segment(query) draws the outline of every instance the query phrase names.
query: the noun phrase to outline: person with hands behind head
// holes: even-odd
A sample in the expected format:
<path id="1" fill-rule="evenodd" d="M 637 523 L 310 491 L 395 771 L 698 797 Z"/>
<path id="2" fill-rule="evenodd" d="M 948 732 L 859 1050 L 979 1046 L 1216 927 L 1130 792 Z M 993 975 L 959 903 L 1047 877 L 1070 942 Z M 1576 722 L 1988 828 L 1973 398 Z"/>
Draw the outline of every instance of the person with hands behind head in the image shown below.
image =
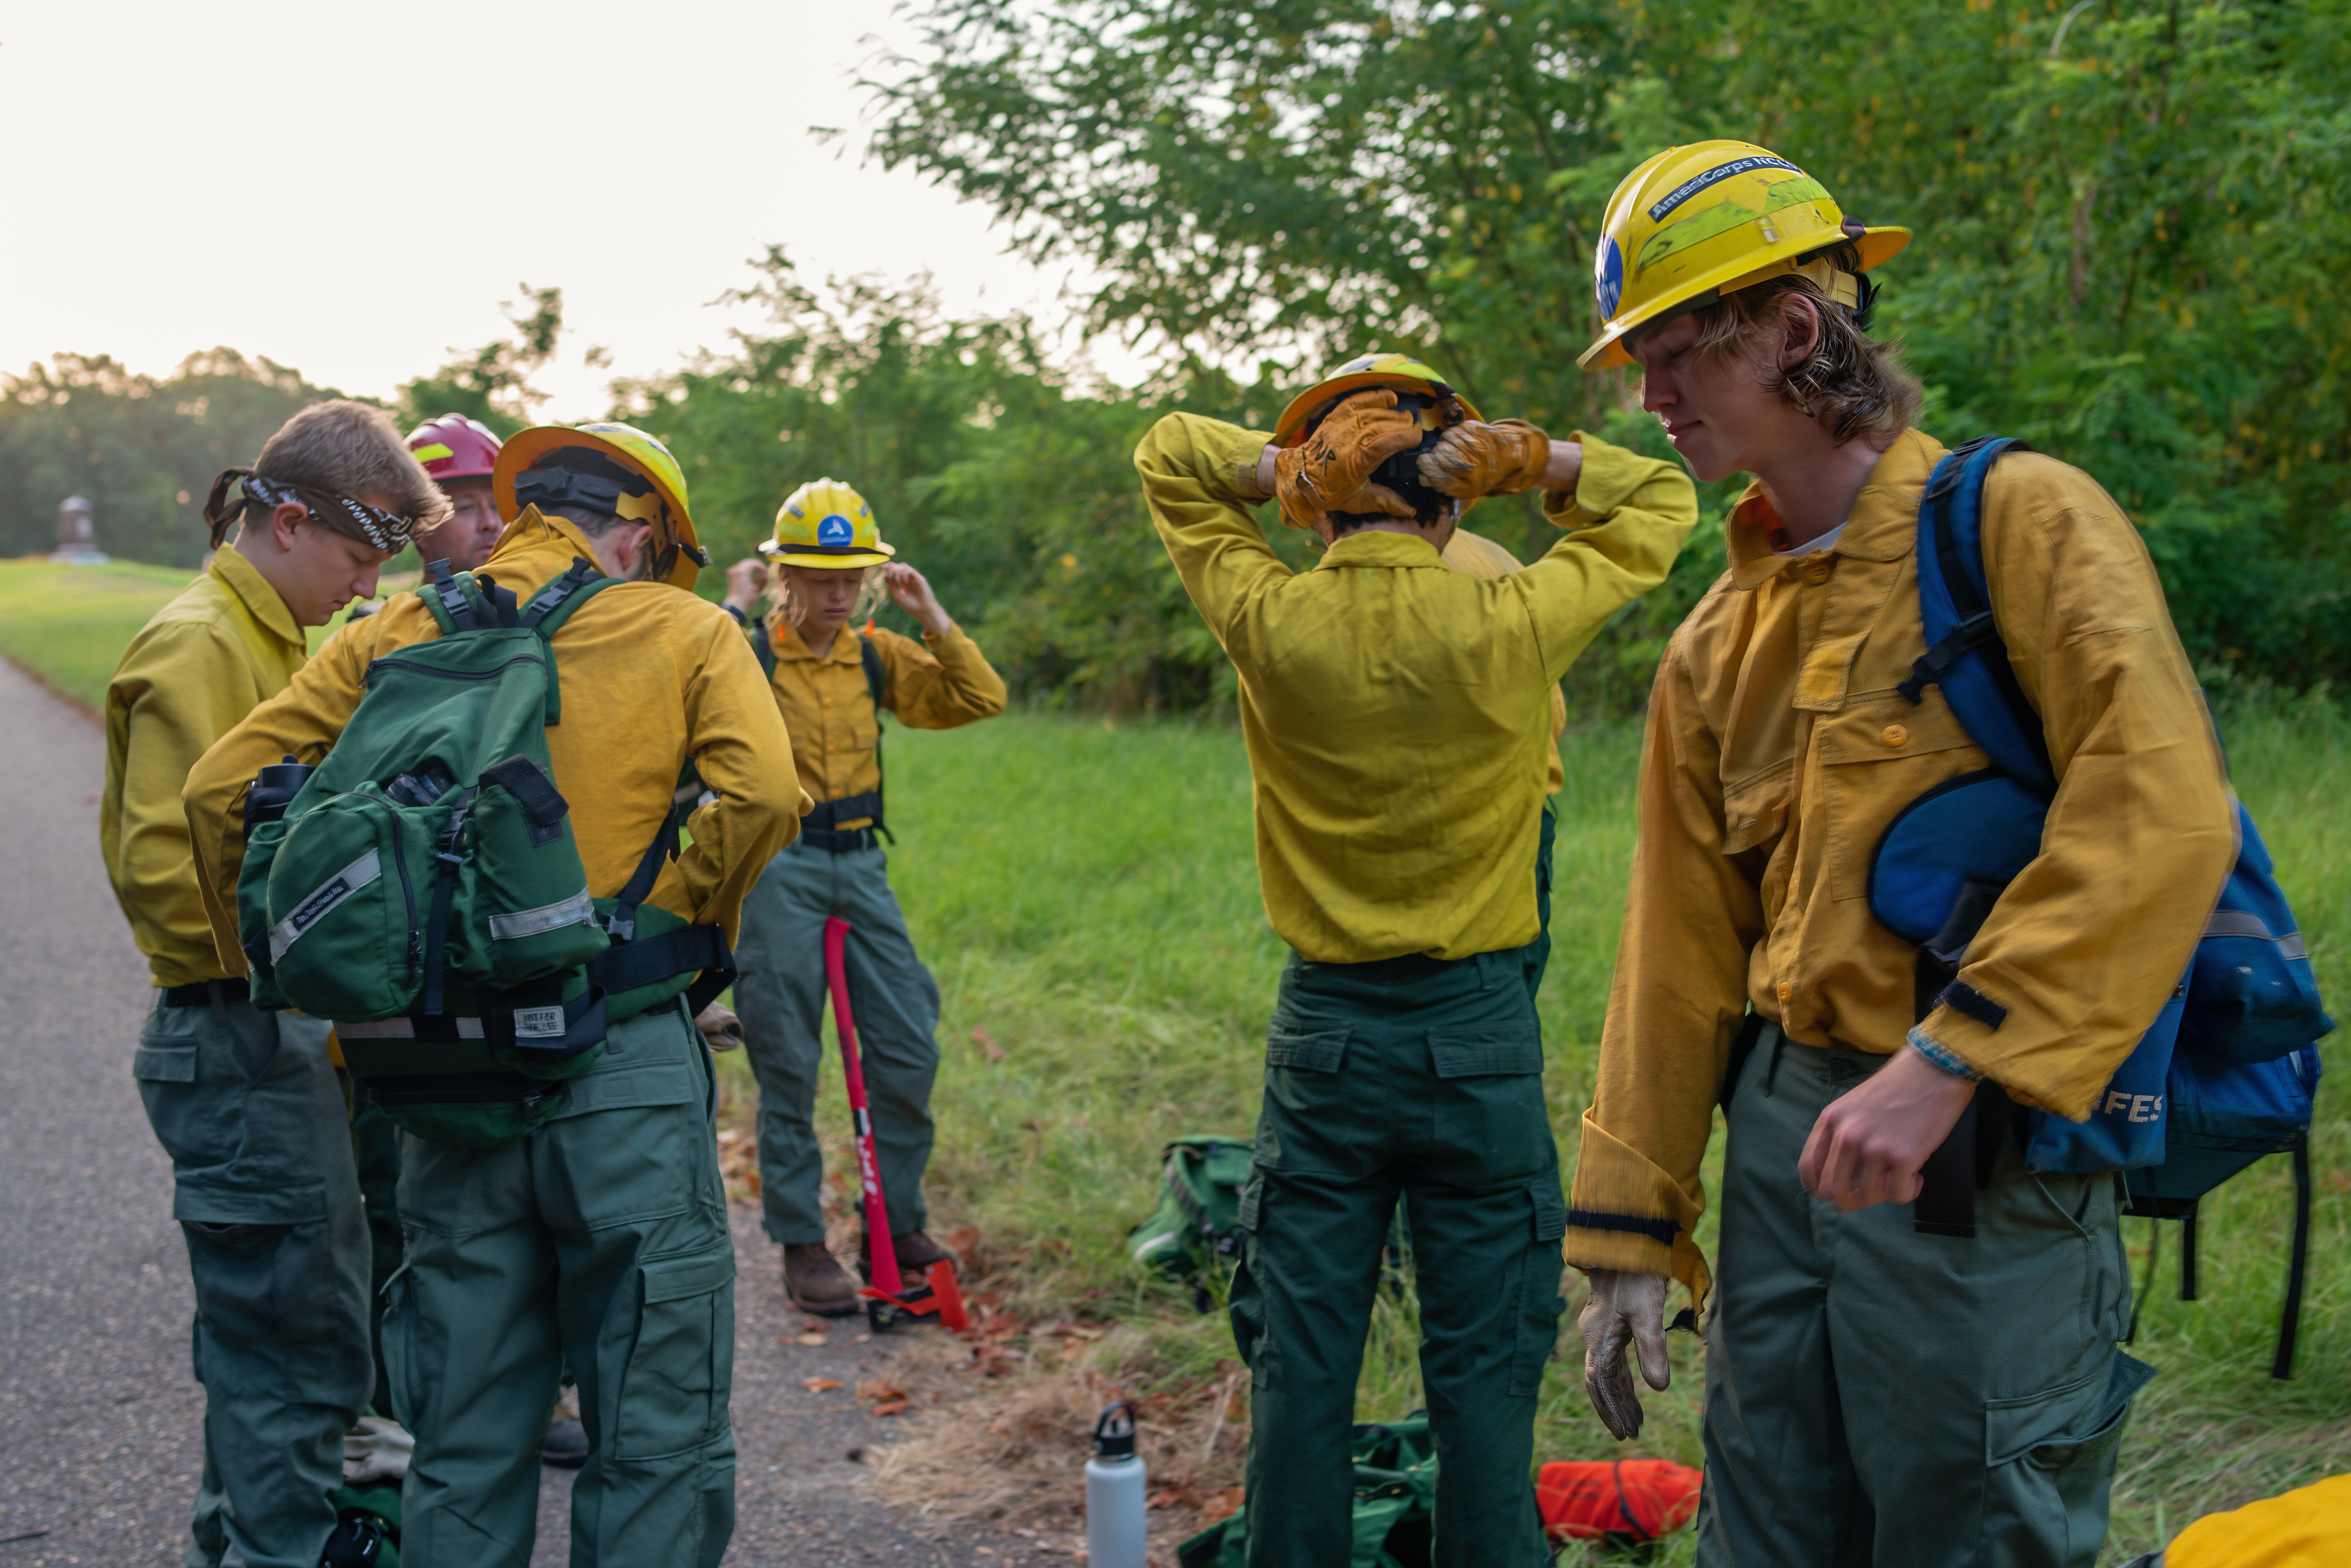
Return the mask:
<path id="1" fill-rule="evenodd" d="M 1440 1462 L 1432 1562 L 1446 1568 L 1531 1568 L 1548 1560 L 1530 1477 L 1535 1397 L 1556 1337 L 1565 1209 L 1542 1088 L 1543 1054 L 1534 1002 L 1546 924 L 1547 783 L 1556 683 L 1610 614 L 1662 580 L 1697 516 L 1694 487 L 1677 470 L 1586 437 L 1557 443 L 1520 422 L 1486 423 L 1431 367 L 1400 354 L 1373 354 L 1340 366 L 1292 402 L 1270 434 L 1183 413 L 1161 420 L 1134 454 L 1154 524 L 1193 602 L 1234 664 L 1254 787 L 1258 866 L 1269 920 L 1290 948 L 1268 1039 L 1264 1104 L 1240 1220 L 1248 1233 L 1231 1295 L 1230 1321 L 1252 1376 L 1248 1562 L 1269 1568 L 1337 1568 L 1350 1557 L 1350 1422 L 1382 1250 L 1399 1202 L 1409 1207 L 1422 1327 L 1422 1364 Z M 1562 539 L 1524 570 L 1452 570 L 1462 507 L 1481 497 L 1539 487 Z M 1271 549 L 1249 511 L 1268 498 L 1324 547 L 1315 570 L 1294 573 Z"/>
<path id="2" fill-rule="evenodd" d="M 1666 150 L 1632 172 L 1610 202 L 1594 272 L 1604 330 L 1581 362 L 1636 369 L 1642 400 L 1698 480 L 1754 476 L 1727 522 L 1729 567 L 1673 634 L 1654 681 L 1636 796 L 1640 827 L 1592 1104 L 1585 1113 L 1565 1254 L 1592 1281 L 1581 1317 L 1589 1397 L 1613 1436 L 1632 1438 L 1644 1421 L 1631 1363 L 1653 1390 L 1668 1386 L 1664 1315 L 1671 1281 L 1687 1285 L 1707 1336 L 1700 1564 L 2093 1563 L 2127 1401 L 2149 1372 L 2116 1348 L 2130 1311 L 2113 1176 L 2028 1169 L 2017 1127 L 2026 1106 L 2080 1121 L 2179 980 L 2235 853 L 2232 813 L 2210 726 L 2147 551 L 2128 519 L 2086 475 L 2044 456 L 2011 454 L 1991 468 L 1981 497 L 1982 559 L 1998 629 L 2059 781 L 2033 860 L 2005 887 L 1950 977 L 1872 913 L 1872 852 L 1911 804 L 1990 766 L 1938 685 L 1909 683 L 1927 649 L 1916 548 L 1922 496 L 1946 450 L 1910 424 L 1921 394 L 1892 348 L 1869 339 L 1874 269 L 1905 246 L 1908 231 L 1849 223 L 1820 183 L 1761 146 L 1719 141 Z M 1726 1124 L 1717 1281 L 1692 1239 L 1705 1197 L 1698 1176 L 1718 1103 Z"/>
<path id="3" fill-rule="evenodd" d="M 747 1057 L 759 1083 L 758 1138 L 765 1230 L 783 1249 L 784 1291 L 794 1307 L 822 1317 L 859 1311 L 857 1285 L 828 1248 L 820 1197 L 820 1146 L 812 1124 L 827 991 L 822 937 L 825 920 L 837 914 L 850 924 L 845 962 L 893 1250 L 909 1279 L 950 1255 L 927 1235 L 922 1183 L 935 1136 L 928 1102 L 937 1066 L 938 987 L 918 956 L 887 875 L 881 718 L 885 710 L 913 728 L 948 729 L 1002 713 L 1008 690 L 974 642 L 957 628 L 925 577 L 882 540 L 871 507 L 848 485 L 824 477 L 801 486 L 780 507 L 765 563 L 746 559 L 730 570 L 726 607 L 748 625 L 764 591 L 775 602 L 750 634 L 790 734 L 800 785 L 816 802 L 798 840 L 773 858 L 746 904 L 735 993 Z M 884 593 L 925 630 L 921 643 L 859 620 Z M 870 1278 L 870 1241 L 861 1249 L 860 1270 Z"/>

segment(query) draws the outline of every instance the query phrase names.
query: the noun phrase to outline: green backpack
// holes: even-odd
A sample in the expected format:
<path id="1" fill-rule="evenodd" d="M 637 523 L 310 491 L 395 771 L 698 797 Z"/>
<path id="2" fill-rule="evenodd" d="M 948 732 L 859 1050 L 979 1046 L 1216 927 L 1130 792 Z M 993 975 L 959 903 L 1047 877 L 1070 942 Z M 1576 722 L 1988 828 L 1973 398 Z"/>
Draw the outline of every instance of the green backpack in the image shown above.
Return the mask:
<path id="1" fill-rule="evenodd" d="M 1437 1461 L 1425 1415 L 1387 1423 L 1355 1425 L 1349 1443 L 1353 1462 L 1350 1568 L 1426 1568 L 1431 1560 Z M 1246 1568 L 1247 1507 L 1183 1542 L 1176 1552 L 1180 1568 Z"/>
<path id="2" fill-rule="evenodd" d="M 1238 1256 L 1246 1234 L 1239 1223 L 1239 1198 L 1252 1165 L 1251 1139 L 1187 1134 L 1165 1145 L 1163 1185 L 1157 1207 L 1127 1239 L 1132 1256 L 1139 1263 L 1171 1279 L 1191 1281 L 1199 1311 L 1207 1312 L 1211 1301 L 1202 1272 L 1214 1263 L 1228 1269 Z"/>
<path id="3" fill-rule="evenodd" d="M 550 763 L 544 731 L 560 720 L 560 692 L 551 637 L 582 602 L 614 581 L 581 559 L 521 608 L 511 591 L 434 563 L 433 580 L 418 590 L 443 634 L 373 660 L 362 699 L 335 745 L 275 820 L 250 821 L 239 890 L 240 938 L 251 966 L 254 1002 L 334 1020 L 348 1070 L 393 1122 L 422 1138 L 476 1147 L 512 1142 L 552 1118 L 565 1104 L 563 1083 L 600 1056 L 608 1027 L 687 992 L 697 1007 L 734 977 L 722 934 L 643 904 L 664 862 L 676 854 L 678 813 L 674 803 L 620 896 L 593 900 Z"/>

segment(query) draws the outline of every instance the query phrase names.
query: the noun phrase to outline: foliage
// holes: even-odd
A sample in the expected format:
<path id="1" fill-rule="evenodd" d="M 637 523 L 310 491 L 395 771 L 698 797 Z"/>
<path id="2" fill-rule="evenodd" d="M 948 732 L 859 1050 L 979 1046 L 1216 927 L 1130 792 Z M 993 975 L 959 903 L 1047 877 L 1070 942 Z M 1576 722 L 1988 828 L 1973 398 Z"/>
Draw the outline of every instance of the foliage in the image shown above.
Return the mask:
<path id="1" fill-rule="evenodd" d="M 1225 675 L 1226 664 L 1175 580 L 1142 507 L 1128 454 L 1149 424 L 1175 401 L 1264 419 L 1230 383 L 1207 374 L 1165 398 L 1078 394 L 1048 362 L 1025 318 L 946 319 L 925 278 L 902 286 L 853 278 L 821 295 L 799 282 L 780 247 L 754 263 L 756 281 L 726 298 L 762 307 L 771 324 L 667 377 L 615 383 L 616 414 L 655 430 L 685 465 L 698 533 L 720 563 L 746 557 L 770 531 L 777 508 L 798 485 L 829 475 L 853 483 L 874 507 L 884 538 L 938 583 L 944 602 L 1032 696 L 1071 694 L 1113 707 L 1197 706 Z"/>
<path id="2" fill-rule="evenodd" d="M 16 375 L 0 376 L 0 557 L 47 552 L 56 547 L 57 507 L 70 494 L 90 499 L 98 547 L 111 555 L 162 564 L 194 566 L 207 544 L 201 509 L 218 470 L 250 464 L 278 424 L 309 402 L 342 394 L 312 385 L 290 368 L 220 348 L 190 356 L 169 376 L 161 379 L 131 372 L 107 355 L 59 354 Z"/>
<path id="3" fill-rule="evenodd" d="M 2187 641 L 2209 674 L 2252 674 L 2300 685 L 2346 673 L 2351 643 L 2332 611 L 2351 587 L 2342 494 L 2351 462 L 2346 295 L 2330 286 L 2351 228 L 2351 1 L 1985 0 L 1919 8 L 1850 0 L 1474 4 L 1453 0 L 933 0 L 922 53 L 873 84 L 884 109 L 877 150 L 998 209 L 1027 255 L 1081 256 L 1108 280 L 1091 308 L 1096 327 L 1159 338 L 1172 365 L 1190 355 L 1255 356 L 1294 382 L 1316 363 L 1374 341 L 1429 355 L 1479 399 L 1549 424 L 1596 427 L 1631 395 L 1622 374 L 1583 378 L 1572 362 L 1594 325 L 1585 267 L 1606 195 L 1632 163 L 1667 142 L 1724 135 L 1759 140 L 1803 162 L 1863 217 L 1914 226 L 1915 247 L 1888 271 L 1887 314 L 1935 393 L 1930 423 L 1953 437 L 2000 428 L 2090 469 L 2143 525 Z"/>
<path id="4" fill-rule="evenodd" d="M 529 377 L 551 360 L 563 328 L 561 289 L 553 287 L 533 289 L 528 283 L 517 286 L 528 305 L 519 315 L 512 304 L 503 308 L 515 334 L 468 351 L 452 350 L 452 358 L 438 371 L 406 382 L 400 387 L 399 408 L 404 427 L 453 413 L 482 422 L 503 440 L 528 424 L 545 395 L 530 386 Z M 592 350 L 590 363 L 601 362 Z"/>

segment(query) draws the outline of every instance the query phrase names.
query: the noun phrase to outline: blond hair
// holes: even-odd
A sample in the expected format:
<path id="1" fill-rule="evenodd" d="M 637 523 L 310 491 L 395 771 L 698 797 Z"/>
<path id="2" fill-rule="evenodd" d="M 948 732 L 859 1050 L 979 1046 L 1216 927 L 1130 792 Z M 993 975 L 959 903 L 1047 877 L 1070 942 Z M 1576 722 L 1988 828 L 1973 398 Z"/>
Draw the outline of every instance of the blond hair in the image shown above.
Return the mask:
<path id="1" fill-rule="evenodd" d="M 1924 395 L 1920 382 L 1907 368 L 1896 345 L 1876 341 L 1809 277 L 1789 275 L 1730 293 L 1695 312 L 1699 327 L 1695 350 L 1712 359 L 1744 358 L 1763 371 L 1763 384 L 1807 415 L 1824 420 L 1838 445 L 1861 436 L 1882 442 L 1905 430 L 1916 416 Z M 1792 329 L 1792 295 L 1810 299 L 1820 328 L 1810 353 L 1794 366 L 1782 366 L 1781 355 Z"/>
<path id="2" fill-rule="evenodd" d="M 789 634 L 798 622 L 787 577 L 787 564 L 779 561 L 767 562 L 771 607 L 765 619 L 772 635 Z M 886 595 L 883 583 L 883 565 L 877 564 L 865 567 L 858 597 L 851 608 L 850 623 L 869 619 Z"/>

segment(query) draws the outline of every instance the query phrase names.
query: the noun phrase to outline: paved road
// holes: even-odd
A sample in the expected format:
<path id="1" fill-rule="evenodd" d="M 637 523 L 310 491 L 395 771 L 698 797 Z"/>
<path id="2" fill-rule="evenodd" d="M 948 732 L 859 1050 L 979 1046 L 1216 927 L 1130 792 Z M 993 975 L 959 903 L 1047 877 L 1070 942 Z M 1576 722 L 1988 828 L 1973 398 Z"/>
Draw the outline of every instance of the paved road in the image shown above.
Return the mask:
<path id="1" fill-rule="evenodd" d="M 188 1341 L 192 1301 L 182 1239 L 170 1217 L 171 1171 L 150 1134 L 128 1067 L 149 994 L 145 970 L 104 879 L 96 841 L 104 739 L 98 727 L 0 660 L 0 1566 L 178 1564 L 198 1468 L 202 1392 L 191 1376 Z M 730 1564 L 1006 1563 L 1004 1540 L 986 1557 L 912 1533 L 863 1491 L 866 1470 L 846 1456 L 891 1435 L 841 1391 L 810 1395 L 800 1380 L 827 1375 L 852 1385 L 886 1349 L 837 1332 L 824 1350 L 778 1343 L 802 1322 L 784 1309 L 775 1281 L 776 1256 L 747 1215 L 737 1215 L 742 1271 L 735 1406 L 739 1451 L 738 1523 Z M 547 1471 L 536 1565 L 564 1563 L 569 1475 Z"/>

